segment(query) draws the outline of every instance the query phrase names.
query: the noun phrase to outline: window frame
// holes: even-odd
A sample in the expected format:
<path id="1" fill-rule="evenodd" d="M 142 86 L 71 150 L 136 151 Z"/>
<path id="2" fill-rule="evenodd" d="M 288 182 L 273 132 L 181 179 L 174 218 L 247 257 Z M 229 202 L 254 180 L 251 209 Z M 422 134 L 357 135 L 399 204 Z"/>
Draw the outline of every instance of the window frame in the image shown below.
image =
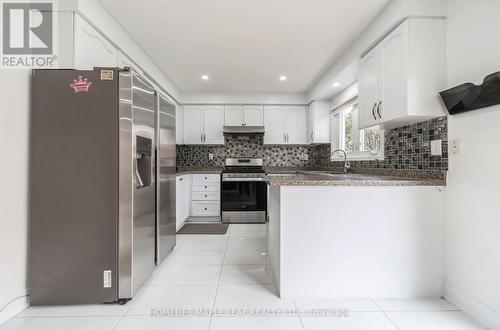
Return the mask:
<path id="1" fill-rule="evenodd" d="M 343 154 L 338 152 L 334 153 L 335 149 L 340 149 L 345 150 L 345 121 L 339 119 L 345 116 L 344 112 L 350 108 L 355 107 L 355 111 L 353 111 L 352 116 L 353 125 L 352 129 L 353 133 L 353 143 L 358 149 L 363 141 L 361 141 L 362 134 L 361 133 L 362 129 L 359 128 L 359 115 L 358 98 L 354 97 L 341 105 L 330 112 L 331 141 L 331 156 L 330 154 L 331 161 L 343 161 L 344 159 Z M 358 151 L 346 152 L 347 160 L 356 161 L 361 161 L 384 160 L 384 131 L 380 129 L 380 145 L 379 150 L 375 153 L 368 151 Z"/>

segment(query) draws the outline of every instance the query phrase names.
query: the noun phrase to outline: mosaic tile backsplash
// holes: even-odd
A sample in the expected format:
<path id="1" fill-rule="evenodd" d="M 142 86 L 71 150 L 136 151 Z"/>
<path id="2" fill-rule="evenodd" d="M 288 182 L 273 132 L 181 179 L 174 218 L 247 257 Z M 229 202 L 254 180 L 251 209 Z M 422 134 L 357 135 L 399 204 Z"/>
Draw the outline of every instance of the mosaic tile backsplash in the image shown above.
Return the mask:
<path id="1" fill-rule="evenodd" d="M 226 137 L 225 145 L 212 146 L 196 145 L 177 145 L 177 166 L 224 166 L 225 158 L 244 157 L 250 157 L 263 158 L 264 166 L 337 167 L 342 166 L 342 162 L 330 162 L 330 155 L 331 149 L 329 144 L 325 144 L 309 146 L 305 145 L 263 145 L 263 137 L 251 137 L 247 139 L 240 139 L 233 137 Z M 442 171 L 448 169 L 448 153 L 447 120 L 446 116 L 431 120 L 385 131 L 385 159 L 381 161 L 361 161 L 351 162 L 352 167 L 420 170 L 438 170 Z M 442 156 L 430 156 L 430 141 L 442 139 Z M 209 154 L 213 154 L 213 160 L 209 160 Z"/>

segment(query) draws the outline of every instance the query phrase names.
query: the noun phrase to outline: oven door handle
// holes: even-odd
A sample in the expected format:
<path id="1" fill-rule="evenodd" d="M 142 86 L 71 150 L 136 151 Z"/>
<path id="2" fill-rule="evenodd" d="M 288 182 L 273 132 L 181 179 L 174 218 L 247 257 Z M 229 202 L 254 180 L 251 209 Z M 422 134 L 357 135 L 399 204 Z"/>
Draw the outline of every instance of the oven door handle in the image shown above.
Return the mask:
<path id="1" fill-rule="evenodd" d="M 264 182 L 268 180 L 264 178 L 263 178 L 223 178 L 222 181 L 225 182 Z"/>

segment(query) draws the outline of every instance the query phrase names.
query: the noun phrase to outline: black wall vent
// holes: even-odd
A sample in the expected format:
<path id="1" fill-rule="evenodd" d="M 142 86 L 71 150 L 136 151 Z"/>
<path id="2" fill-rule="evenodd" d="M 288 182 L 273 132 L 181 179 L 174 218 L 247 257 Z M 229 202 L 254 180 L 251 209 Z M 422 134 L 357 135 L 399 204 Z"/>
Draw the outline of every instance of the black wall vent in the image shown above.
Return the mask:
<path id="1" fill-rule="evenodd" d="M 452 115 L 498 104 L 500 104 L 500 72 L 496 72 L 485 77 L 482 85 L 478 86 L 472 83 L 466 83 L 438 93 L 442 96 L 443 101 L 451 116 Z"/>

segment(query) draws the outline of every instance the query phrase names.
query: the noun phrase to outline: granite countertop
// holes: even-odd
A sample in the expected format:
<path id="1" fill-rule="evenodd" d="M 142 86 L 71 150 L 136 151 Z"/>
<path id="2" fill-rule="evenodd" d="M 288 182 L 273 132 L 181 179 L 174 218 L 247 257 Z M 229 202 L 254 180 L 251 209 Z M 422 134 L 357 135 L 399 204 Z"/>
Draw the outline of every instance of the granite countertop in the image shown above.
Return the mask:
<path id="1" fill-rule="evenodd" d="M 187 174 L 221 174 L 223 169 L 223 167 L 198 166 L 189 166 L 187 167 L 181 167 L 177 168 L 177 172 L 176 175 L 179 176 Z"/>
<path id="2" fill-rule="evenodd" d="M 282 168 L 268 168 L 267 171 L 269 178 L 269 184 L 275 186 L 446 186 L 446 173 L 437 171 L 415 171 L 393 170 L 369 169 L 354 169 L 349 173 L 343 173 L 342 169 L 304 169 Z"/>

